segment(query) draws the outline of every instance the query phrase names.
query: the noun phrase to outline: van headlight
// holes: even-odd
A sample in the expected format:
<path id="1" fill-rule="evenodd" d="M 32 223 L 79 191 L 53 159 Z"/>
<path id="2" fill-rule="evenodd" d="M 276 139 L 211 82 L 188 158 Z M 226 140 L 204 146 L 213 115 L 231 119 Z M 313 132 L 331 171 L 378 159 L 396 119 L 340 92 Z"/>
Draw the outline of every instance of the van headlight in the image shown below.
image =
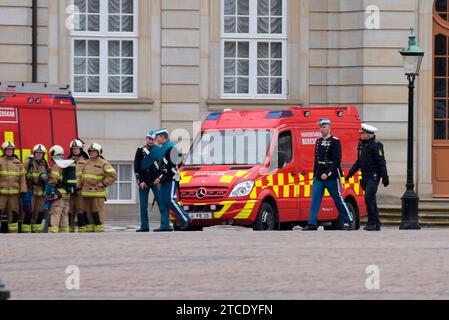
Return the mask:
<path id="1" fill-rule="evenodd" d="M 246 182 L 239 183 L 239 184 L 235 186 L 230 195 L 230 197 L 244 197 L 250 194 L 254 186 L 254 181 L 244 181 Z"/>

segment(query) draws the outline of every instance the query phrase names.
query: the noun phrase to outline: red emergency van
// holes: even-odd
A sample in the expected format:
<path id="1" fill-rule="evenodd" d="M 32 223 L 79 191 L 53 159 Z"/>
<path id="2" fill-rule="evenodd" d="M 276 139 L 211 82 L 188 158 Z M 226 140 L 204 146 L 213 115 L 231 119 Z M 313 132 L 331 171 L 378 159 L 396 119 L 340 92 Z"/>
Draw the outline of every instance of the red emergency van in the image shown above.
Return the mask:
<path id="1" fill-rule="evenodd" d="M 247 226 L 259 230 L 291 229 L 295 225 L 304 225 L 308 222 L 311 200 L 315 146 L 316 139 L 320 137 L 318 121 L 322 118 L 330 118 L 332 122 L 332 134 L 340 139 L 342 146 L 342 168 L 345 175 L 357 158 L 357 148 L 361 123 L 356 106 L 340 106 L 338 107 L 289 108 L 285 110 L 249 110 L 241 111 L 227 110 L 210 114 L 202 125 L 201 132 L 195 139 L 180 171 L 181 177 L 178 200 L 193 220 L 191 228 L 223 224 Z M 360 228 L 360 217 L 367 215 L 360 183 L 361 176 L 357 175 L 349 181 L 341 180 L 342 194 L 355 219 L 356 228 Z M 344 225 L 331 198 L 326 191 L 318 217 L 320 223 L 326 229 L 341 229 Z"/>
<path id="2" fill-rule="evenodd" d="M 29 156 L 34 145 L 39 144 L 45 145 L 47 149 L 56 144 L 63 146 L 67 156 L 69 152 L 68 147 L 71 141 L 78 136 L 77 127 L 76 104 L 72 96 L 68 86 L 63 87 L 55 85 L 50 85 L 38 83 L 20 83 L 2 82 L 0 86 L 0 144 L 4 141 L 9 141 L 15 143 L 17 156 L 23 161 Z"/>

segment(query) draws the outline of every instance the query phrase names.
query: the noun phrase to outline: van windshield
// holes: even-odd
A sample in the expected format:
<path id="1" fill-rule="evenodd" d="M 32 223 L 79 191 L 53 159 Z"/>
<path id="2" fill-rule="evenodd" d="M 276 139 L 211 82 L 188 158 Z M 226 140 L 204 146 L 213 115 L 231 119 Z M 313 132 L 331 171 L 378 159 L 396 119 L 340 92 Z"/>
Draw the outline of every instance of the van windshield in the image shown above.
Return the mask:
<path id="1" fill-rule="evenodd" d="M 185 160 L 185 165 L 249 165 L 264 164 L 274 132 L 274 130 L 264 129 L 245 130 L 240 129 L 238 130 L 210 130 L 203 132 L 197 136 Z"/>

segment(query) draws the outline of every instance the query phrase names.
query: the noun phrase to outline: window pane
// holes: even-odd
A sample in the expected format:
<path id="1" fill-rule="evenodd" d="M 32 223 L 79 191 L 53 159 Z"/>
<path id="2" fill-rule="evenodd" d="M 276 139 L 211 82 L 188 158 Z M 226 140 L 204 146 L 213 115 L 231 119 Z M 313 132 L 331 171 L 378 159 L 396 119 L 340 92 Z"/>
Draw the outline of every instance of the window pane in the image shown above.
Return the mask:
<path id="1" fill-rule="evenodd" d="M 88 74 L 97 75 L 100 73 L 100 69 L 99 71 L 100 65 L 100 59 L 95 58 L 95 59 L 90 58 L 89 60 L 88 58 Z"/>
<path id="2" fill-rule="evenodd" d="M 131 41 L 122 41 L 122 57 L 133 57 L 133 42 Z"/>
<path id="3" fill-rule="evenodd" d="M 434 100 L 434 117 L 437 119 L 446 119 L 446 100 Z"/>
<path id="4" fill-rule="evenodd" d="M 271 71 L 270 75 L 273 76 L 282 76 L 282 61 L 280 60 L 272 60 L 271 63 Z"/>
<path id="5" fill-rule="evenodd" d="M 445 36 L 440 34 L 435 36 L 435 55 L 446 55 L 446 42 L 447 40 Z"/>
<path id="6" fill-rule="evenodd" d="M 99 45 L 99 41 L 89 41 L 88 44 L 88 55 L 91 56 L 99 57 L 100 55 Z"/>
<path id="7" fill-rule="evenodd" d="M 274 16 L 282 16 L 282 0 L 271 0 L 271 15 Z"/>
<path id="8" fill-rule="evenodd" d="M 75 58 L 74 61 L 74 73 L 77 74 L 86 74 L 86 59 L 84 58 Z"/>
<path id="9" fill-rule="evenodd" d="M 249 33 L 249 18 L 240 18 L 239 16 L 238 21 L 238 33 Z"/>
<path id="10" fill-rule="evenodd" d="M 437 97 L 446 97 L 446 80 L 444 79 L 435 79 L 434 92 L 434 96 Z"/>
<path id="11" fill-rule="evenodd" d="M 75 40 L 74 43 L 75 56 L 86 56 L 86 41 L 82 40 Z"/>
<path id="12" fill-rule="evenodd" d="M 122 77 L 122 88 L 121 86 L 122 93 L 133 93 L 133 77 Z"/>
<path id="13" fill-rule="evenodd" d="M 264 43 L 260 42 L 259 44 L 258 42 L 258 58 L 269 58 L 269 45 L 268 43 Z"/>
<path id="14" fill-rule="evenodd" d="M 115 183 L 110 186 L 109 185 L 108 192 L 108 199 L 113 200 L 118 200 L 118 188 L 117 183 Z"/>
<path id="15" fill-rule="evenodd" d="M 99 13 L 100 11 L 100 7 L 99 0 L 88 0 L 88 12 L 91 13 Z"/>
<path id="16" fill-rule="evenodd" d="M 224 19 L 224 23 L 225 29 L 224 27 L 225 33 L 236 33 L 236 18 L 234 17 L 225 17 Z"/>
<path id="17" fill-rule="evenodd" d="M 133 16 L 129 15 L 125 16 L 122 16 L 122 31 L 125 32 L 133 32 L 134 27 L 133 23 L 134 24 Z"/>
<path id="18" fill-rule="evenodd" d="M 225 42 L 225 49 L 224 56 L 230 58 L 235 58 L 236 56 L 236 42 Z"/>
<path id="19" fill-rule="evenodd" d="M 131 183 L 120 183 L 119 187 L 120 193 L 120 199 L 118 200 L 132 200 L 131 191 L 132 186 Z"/>
<path id="20" fill-rule="evenodd" d="M 239 42 L 238 45 L 238 57 L 241 58 L 249 58 L 249 43 L 247 42 Z"/>
<path id="21" fill-rule="evenodd" d="M 99 93 L 99 84 L 100 78 L 96 76 L 89 76 L 88 79 L 87 84 L 88 92 L 93 93 Z"/>
<path id="22" fill-rule="evenodd" d="M 134 10 L 134 6 L 133 2 L 135 2 L 132 0 L 122 0 L 122 13 L 129 14 L 133 14 Z"/>
<path id="23" fill-rule="evenodd" d="M 108 25 L 108 30 L 111 32 L 119 32 L 120 30 L 120 16 L 118 15 L 111 15 L 109 16 Z"/>
<path id="24" fill-rule="evenodd" d="M 132 180 L 132 169 L 131 165 L 127 164 L 121 164 L 120 167 L 119 178 L 120 182 L 131 182 Z"/>
<path id="25" fill-rule="evenodd" d="M 271 43 L 271 58 L 282 58 L 282 47 L 281 43 Z"/>
<path id="26" fill-rule="evenodd" d="M 109 77 L 108 80 L 108 92 L 111 93 L 119 93 L 120 91 L 120 77 Z"/>
<path id="27" fill-rule="evenodd" d="M 282 78 L 271 78 L 271 94 L 281 94 L 282 92 Z"/>
<path id="28" fill-rule="evenodd" d="M 238 63 L 238 71 L 237 71 L 239 76 L 249 76 L 249 60 L 239 60 Z"/>
<path id="29" fill-rule="evenodd" d="M 99 31 L 99 24 L 100 16 L 98 15 L 88 15 L 88 31 Z"/>
<path id="30" fill-rule="evenodd" d="M 278 34 L 282 33 L 282 19 L 280 18 L 271 18 L 271 33 Z"/>
<path id="31" fill-rule="evenodd" d="M 235 15 L 236 13 L 236 0 L 225 0 L 224 5 L 224 14 L 227 15 Z"/>
<path id="32" fill-rule="evenodd" d="M 261 16 L 268 16 L 269 14 L 269 0 L 259 0 L 257 1 L 258 5 L 258 9 L 257 7 L 258 15 Z"/>
<path id="33" fill-rule="evenodd" d="M 445 121 L 435 121 L 434 130 L 434 139 L 437 140 L 446 140 L 446 126 L 447 122 Z"/>
<path id="34" fill-rule="evenodd" d="M 108 12 L 110 13 L 114 13 L 119 14 L 120 12 L 120 0 L 109 0 L 108 3 Z"/>
<path id="35" fill-rule="evenodd" d="M 269 33 L 269 18 L 259 18 L 257 19 L 258 23 L 258 33 Z"/>
<path id="36" fill-rule="evenodd" d="M 248 94 L 249 92 L 249 79 L 247 78 L 238 78 L 238 82 L 237 93 L 244 94 Z"/>
<path id="37" fill-rule="evenodd" d="M 258 60 L 258 76 L 268 76 L 269 74 L 269 61 L 267 60 Z"/>
<path id="38" fill-rule="evenodd" d="M 236 85 L 236 79 L 233 77 L 225 77 L 224 80 L 224 93 L 235 93 Z"/>
<path id="39" fill-rule="evenodd" d="M 446 74 L 446 58 L 435 58 L 435 76 L 445 76 Z"/>
<path id="40" fill-rule="evenodd" d="M 120 59 L 115 58 L 113 59 L 108 59 L 108 74 L 111 75 L 119 75 L 120 73 Z"/>
<path id="41" fill-rule="evenodd" d="M 447 0 L 437 0 L 435 6 L 436 6 L 436 10 L 439 12 L 446 12 L 447 10 Z"/>
<path id="42" fill-rule="evenodd" d="M 80 15 L 76 15 L 76 18 L 79 20 L 75 20 L 75 30 L 78 31 L 86 31 L 86 15 L 82 14 Z"/>
<path id="43" fill-rule="evenodd" d="M 75 76 L 74 79 L 74 88 L 75 92 L 86 92 L 86 77 L 84 76 Z"/>
<path id="44" fill-rule="evenodd" d="M 79 12 L 81 13 L 85 13 L 86 11 L 86 0 L 75 0 L 74 3 L 75 6 L 78 7 Z"/>
<path id="45" fill-rule="evenodd" d="M 133 59 L 122 59 L 122 63 L 121 74 L 124 75 L 133 75 Z"/>
<path id="46" fill-rule="evenodd" d="M 224 73 L 225 75 L 229 75 L 233 76 L 236 75 L 236 60 L 232 59 L 225 59 L 224 62 Z"/>
<path id="47" fill-rule="evenodd" d="M 109 41 L 108 46 L 108 53 L 110 57 L 116 57 L 120 56 L 120 42 L 118 41 Z"/>
<path id="48" fill-rule="evenodd" d="M 269 79 L 267 78 L 258 78 L 258 91 L 257 89 L 258 94 L 268 94 L 269 92 L 268 87 Z"/>
<path id="49" fill-rule="evenodd" d="M 237 14 L 240 15 L 249 15 L 249 0 L 238 0 L 238 10 Z"/>

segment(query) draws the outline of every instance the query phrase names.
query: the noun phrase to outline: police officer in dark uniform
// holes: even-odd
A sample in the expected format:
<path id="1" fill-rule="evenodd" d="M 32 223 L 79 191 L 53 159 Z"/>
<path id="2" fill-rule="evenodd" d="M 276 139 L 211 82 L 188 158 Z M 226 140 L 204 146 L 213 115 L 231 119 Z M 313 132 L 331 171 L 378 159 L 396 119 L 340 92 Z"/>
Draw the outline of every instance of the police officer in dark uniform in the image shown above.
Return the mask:
<path id="1" fill-rule="evenodd" d="M 325 189 L 328 190 L 344 222 L 344 228 L 349 231 L 354 229 L 353 218 L 345 203 L 340 191 L 341 175 L 341 169 L 340 164 L 342 155 L 341 146 L 339 139 L 331 134 L 331 123 L 330 119 L 326 118 L 319 121 L 321 138 L 317 139 L 315 149 L 314 180 L 313 185 L 310 215 L 308 225 L 301 230 L 308 231 L 313 231 L 318 229 L 318 224 L 317 217 L 321 204 Z"/>
<path id="2" fill-rule="evenodd" d="M 365 192 L 365 201 L 368 213 L 368 222 L 364 229 L 368 231 L 380 231 L 380 222 L 376 199 L 376 195 L 381 177 L 384 186 L 387 187 L 389 184 L 389 179 L 386 166 L 386 162 L 382 143 L 376 140 L 375 134 L 378 129 L 372 126 L 366 124 L 362 124 L 362 129 L 360 130 L 361 138 L 358 148 L 358 158 L 346 177 L 348 181 L 360 168 L 362 172 L 362 179 L 360 183 L 362 188 Z"/>
<path id="3" fill-rule="evenodd" d="M 142 159 L 151 153 L 152 148 L 160 148 L 155 145 L 155 136 L 153 131 L 150 131 L 146 137 L 146 144 L 138 148 L 135 155 L 134 164 L 134 169 L 137 183 L 139 187 L 140 216 L 141 220 L 141 228 L 136 231 L 139 232 L 149 232 L 148 203 L 149 191 L 152 190 L 156 201 L 160 208 L 159 195 L 159 190 L 154 182 L 158 176 L 159 168 L 157 162 L 153 163 L 148 169 L 142 170 Z"/>

